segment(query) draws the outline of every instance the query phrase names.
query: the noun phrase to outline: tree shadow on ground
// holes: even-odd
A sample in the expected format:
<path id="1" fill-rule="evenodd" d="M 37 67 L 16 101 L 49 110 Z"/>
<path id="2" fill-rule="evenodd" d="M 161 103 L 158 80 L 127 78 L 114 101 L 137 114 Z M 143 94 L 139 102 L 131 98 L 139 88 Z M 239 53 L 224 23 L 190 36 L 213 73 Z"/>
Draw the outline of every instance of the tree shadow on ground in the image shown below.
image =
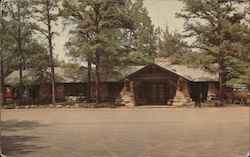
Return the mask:
<path id="1" fill-rule="evenodd" d="M 39 140 L 39 137 L 31 136 L 2 136 L 2 145 L 3 154 L 7 156 L 18 156 L 28 154 L 35 151 L 39 151 L 37 150 L 42 149 L 48 148 L 48 146 L 38 146 L 30 144 L 24 144 L 27 142 Z"/>
<path id="2" fill-rule="evenodd" d="M 6 132 L 9 132 L 23 130 L 21 131 L 26 130 L 28 130 L 35 129 L 35 128 L 48 126 L 49 125 L 42 124 L 38 121 L 26 121 L 10 120 L 5 120 L 7 121 L 2 121 L 2 130 Z"/>
<path id="3" fill-rule="evenodd" d="M 46 125 L 39 123 L 41 122 L 35 121 L 24 121 L 12 120 L 2 121 L 3 130 L 2 128 L 3 134 L 1 138 L 3 154 L 9 156 L 18 156 L 23 155 L 28 156 L 27 154 L 31 153 L 32 152 L 37 151 L 40 149 L 44 149 L 49 147 L 47 146 L 38 146 L 31 143 L 38 143 L 40 138 L 39 136 L 31 136 L 27 135 L 27 136 L 22 134 L 18 136 L 19 132 L 17 131 L 31 130 L 40 127 L 44 127 L 49 125 Z"/>

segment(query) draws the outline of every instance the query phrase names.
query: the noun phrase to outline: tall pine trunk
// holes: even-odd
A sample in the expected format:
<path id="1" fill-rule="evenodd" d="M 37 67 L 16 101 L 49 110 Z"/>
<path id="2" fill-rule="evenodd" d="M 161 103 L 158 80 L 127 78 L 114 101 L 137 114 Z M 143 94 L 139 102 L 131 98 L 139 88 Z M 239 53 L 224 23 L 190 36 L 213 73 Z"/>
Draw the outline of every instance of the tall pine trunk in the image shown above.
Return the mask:
<path id="1" fill-rule="evenodd" d="M 20 59 L 19 66 L 19 75 L 20 81 L 19 79 L 20 83 L 19 89 L 20 99 L 20 104 L 24 104 L 23 95 L 24 90 L 23 81 L 23 61 L 24 57 L 23 59 L 22 44 L 22 39 L 21 30 L 20 26 L 21 27 L 20 7 L 18 4 L 17 8 L 18 6 L 18 24 L 20 24 L 16 27 L 18 27 L 18 40 L 17 38 L 18 46 L 18 50 Z"/>
<path id="2" fill-rule="evenodd" d="M 3 41 L 1 36 L 0 39 L 0 102 L 1 108 L 5 103 L 5 89 L 4 74 L 3 59 Z M 3 29 L 2 31 L 3 24 L 2 21 L 2 4 L 0 4 L 0 17 L 1 21 L 0 22 L 1 30 L 0 30 L 2 34 Z"/>
<path id="3" fill-rule="evenodd" d="M 19 69 L 19 75 L 20 81 L 19 79 L 20 83 L 19 89 L 20 99 L 20 104 L 22 104 L 23 106 L 24 102 L 23 95 L 24 91 L 23 84 L 23 63 L 22 50 L 20 49 L 21 47 L 19 49 L 20 58 Z"/>
<path id="4" fill-rule="evenodd" d="M 49 56 L 51 71 L 51 84 L 52 90 L 51 88 L 52 92 L 51 90 L 52 94 L 52 104 L 55 104 L 56 103 L 55 88 L 55 77 L 54 66 L 53 55 L 53 51 L 52 42 L 50 38 L 49 43 Z"/>
<path id="5" fill-rule="evenodd" d="M 90 54 L 87 59 L 88 61 L 88 75 L 87 90 L 87 102 L 90 102 L 91 100 L 91 68 L 92 70 L 91 64 L 92 58 L 91 60 Z"/>
<path id="6" fill-rule="evenodd" d="M 99 104 L 100 102 L 100 89 L 99 91 L 100 86 L 99 88 L 100 82 L 100 56 L 99 52 L 96 52 L 95 56 L 96 54 L 96 73 L 95 88 L 96 102 L 96 104 Z"/>
<path id="7" fill-rule="evenodd" d="M 20 27 L 19 25 L 18 32 L 19 39 L 18 42 L 18 49 L 20 58 L 19 69 L 19 73 L 20 81 L 19 79 L 20 83 L 19 89 L 20 99 L 20 104 L 24 104 L 23 94 L 24 92 L 23 77 L 23 56 L 22 47 L 21 32 Z"/>
<path id="8" fill-rule="evenodd" d="M 5 104 L 5 87 L 4 74 L 3 59 L 3 48 L 2 39 L 0 39 L 0 104 L 1 106 Z"/>
<path id="9" fill-rule="evenodd" d="M 49 58 L 51 70 L 51 84 L 52 100 L 52 104 L 55 104 L 56 102 L 56 97 L 55 92 L 56 94 L 55 85 L 55 75 L 54 68 L 53 53 L 52 37 L 53 36 L 52 34 L 51 25 L 50 12 L 48 8 L 47 11 L 47 22 L 48 32 L 48 36 L 49 52 Z M 49 8 L 49 1 L 47 0 L 46 3 L 47 1 L 47 5 Z"/>
<path id="10" fill-rule="evenodd" d="M 225 77 L 224 79 L 225 75 L 224 77 L 225 71 L 224 62 L 225 56 L 223 51 L 220 51 L 219 54 L 219 95 L 220 105 L 223 105 L 224 103 L 224 95 L 225 97 L 224 89 L 224 85 Z"/>

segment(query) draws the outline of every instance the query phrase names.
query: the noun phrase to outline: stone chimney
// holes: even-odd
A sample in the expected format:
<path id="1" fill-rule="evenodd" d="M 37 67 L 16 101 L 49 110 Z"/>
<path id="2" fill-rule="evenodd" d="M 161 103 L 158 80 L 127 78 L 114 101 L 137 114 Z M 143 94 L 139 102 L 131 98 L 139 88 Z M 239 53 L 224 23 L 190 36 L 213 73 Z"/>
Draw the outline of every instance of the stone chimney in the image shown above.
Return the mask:
<path id="1" fill-rule="evenodd" d="M 166 67 L 170 67 L 171 66 L 171 62 L 170 62 L 169 58 L 168 58 L 158 57 L 160 58 L 155 58 L 155 59 L 154 63 L 158 65 Z"/>

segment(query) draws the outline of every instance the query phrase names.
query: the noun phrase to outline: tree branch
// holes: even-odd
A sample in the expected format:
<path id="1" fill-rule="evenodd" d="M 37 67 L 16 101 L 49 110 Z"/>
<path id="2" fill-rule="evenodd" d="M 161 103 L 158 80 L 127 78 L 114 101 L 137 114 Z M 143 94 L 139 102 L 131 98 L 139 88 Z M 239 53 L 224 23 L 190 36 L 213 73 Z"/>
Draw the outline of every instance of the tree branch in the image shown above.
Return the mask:
<path id="1" fill-rule="evenodd" d="M 208 48 L 200 46 L 195 45 L 193 46 L 188 46 L 188 48 L 196 48 L 204 50 L 210 54 L 211 55 L 215 57 L 218 57 L 218 54 L 217 53 L 213 51 Z"/>

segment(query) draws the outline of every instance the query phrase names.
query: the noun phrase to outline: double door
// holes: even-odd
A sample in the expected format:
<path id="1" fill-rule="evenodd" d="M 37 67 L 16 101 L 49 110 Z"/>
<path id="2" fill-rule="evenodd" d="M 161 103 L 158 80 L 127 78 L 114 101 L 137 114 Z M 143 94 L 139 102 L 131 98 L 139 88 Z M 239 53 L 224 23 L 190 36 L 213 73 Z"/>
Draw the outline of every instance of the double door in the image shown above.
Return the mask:
<path id="1" fill-rule="evenodd" d="M 139 100 L 138 104 L 143 105 L 166 105 L 169 98 L 169 88 L 167 83 L 165 82 L 143 82 L 138 90 L 138 100 Z"/>

